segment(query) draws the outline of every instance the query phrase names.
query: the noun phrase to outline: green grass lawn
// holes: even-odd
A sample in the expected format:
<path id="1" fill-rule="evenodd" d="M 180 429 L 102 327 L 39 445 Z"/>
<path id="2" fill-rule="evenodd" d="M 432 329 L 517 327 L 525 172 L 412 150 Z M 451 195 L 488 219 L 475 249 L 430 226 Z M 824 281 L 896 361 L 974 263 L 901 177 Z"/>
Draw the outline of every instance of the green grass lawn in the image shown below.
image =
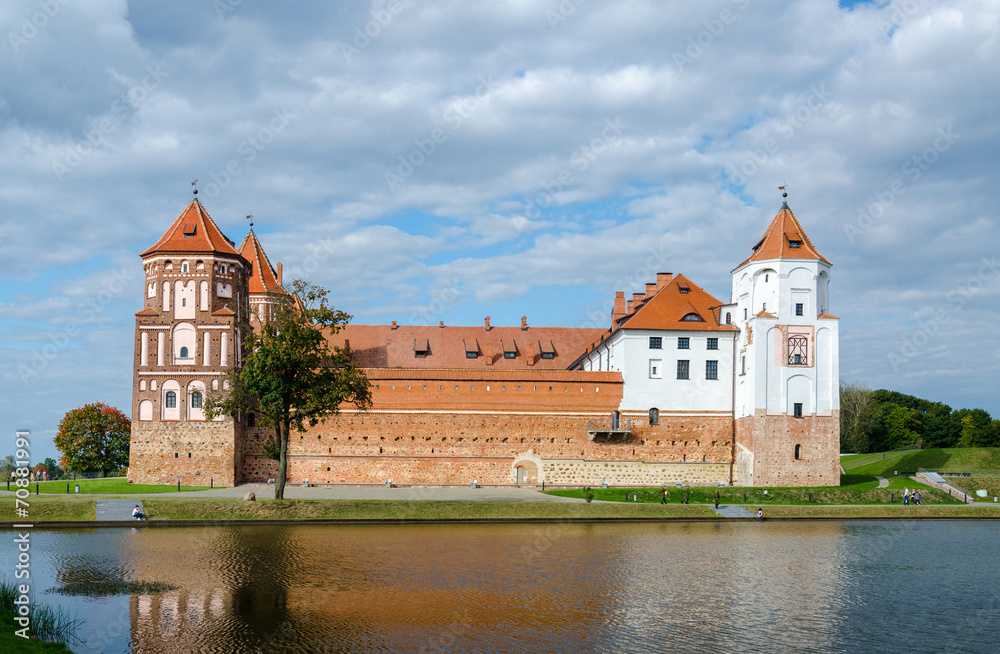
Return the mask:
<path id="1" fill-rule="evenodd" d="M 981 489 L 989 491 L 989 498 L 976 498 L 980 501 L 992 501 L 993 496 L 1000 496 L 1000 477 L 961 477 L 947 476 L 946 480 L 953 485 L 967 492 L 970 496 L 974 495 L 976 491 Z"/>
<path id="2" fill-rule="evenodd" d="M 837 487 L 794 488 L 720 488 L 720 503 L 725 504 L 779 505 L 838 504 L 855 504 L 860 505 L 902 503 L 902 490 L 904 486 L 924 490 L 924 504 L 962 504 L 959 500 L 928 486 L 916 483 L 909 479 L 892 480 L 889 488 L 879 489 L 877 480 L 871 475 L 855 475 L 842 475 L 842 485 Z M 594 488 L 595 500 L 633 503 L 632 496 L 638 494 L 638 503 L 660 503 L 660 489 L 653 488 L 623 489 L 619 488 L 609 489 Z M 716 489 L 708 487 L 691 488 L 690 502 L 695 503 L 712 503 Z M 551 495 L 580 498 L 585 497 L 581 488 L 547 491 Z M 683 491 L 675 487 L 668 489 L 668 503 L 681 503 Z"/>
<path id="3" fill-rule="evenodd" d="M 716 515 L 710 508 L 703 506 L 637 504 L 625 505 L 570 503 L 426 501 L 385 500 L 262 500 L 247 502 L 237 499 L 229 500 L 171 499 L 143 500 L 149 520 L 340 519 L 406 520 L 435 519 L 558 519 L 680 517 L 712 517 Z"/>
<path id="4" fill-rule="evenodd" d="M 21 627 L 14 621 L 13 616 L 8 611 L 0 610 L 0 652 L 7 654 L 33 654 L 37 653 L 52 654 L 73 654 L 66 646 L 60 643 L 45 643 L 35 640 L 27 640 L 15 635 L 14 631 Z"/>
<path id="5" fill-rule="evenodd" d="M 913 475 L 919 467 L 931 470 L 1000 469 L 1000 448 L 928 448 L 888 459 L 884 461 L 879 461 L 849 470 L 852 475 L 878 475 L 890 478 L 898 470 L 901 476 L 907 470 Z"/>
<path id="6" fill-rule="evenodd" d="M 39 493 L 67 495 L 67 482 L 69 486 L 70 494 L 74 494 L 75 485 L 80 485 L 80 493 L 95 494 L 167 493 L 177 491 L 177 485 L 169 485 L 129 484 L 125 478 L 113 478 L 109 479 L 92 479 L 66 480 L 42 482 L 38 484 Z M 182 486 L 181 491 L 188 491 L 207 490 L 209 486 Z M 35 492 L 35 483 L 28 486 L 33 496 Z M 15 486 L 11 483 L 11 490 L 16 490 Z M 0 486 L 0 490 L 5 489 L 7 486 Z"/>
<path id="7" fill-rule="evenodd" d="M 65 521 L 95 521 L 96 515 L 94 499 L 75 496 L 65 496 L 42 495 L 37 496 L 33 494 L 25 501 L 29 504 L 27 518 L 18 520 L 22 522 Z M 10 520 L 14 520 L 15 497 L 11 495 L 4 495 L 0 500 L 3 515 L 11 516 Z"/>

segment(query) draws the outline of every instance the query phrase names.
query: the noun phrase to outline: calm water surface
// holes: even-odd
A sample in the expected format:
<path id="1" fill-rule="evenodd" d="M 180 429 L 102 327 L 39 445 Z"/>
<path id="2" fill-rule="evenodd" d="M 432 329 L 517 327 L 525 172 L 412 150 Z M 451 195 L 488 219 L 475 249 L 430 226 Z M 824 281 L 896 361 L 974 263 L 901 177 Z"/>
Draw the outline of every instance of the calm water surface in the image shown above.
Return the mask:
<path id="1" fill-rule="evenodd" d="M 594 652 L 999 652 L 1000 644 L 1000 524 L 991 522 L 850 522 L 785 523 L 780 522 L 587 525 L 302 526 L 36 531 L 32 537 L 32 573 L 37 590 L 77 581 L 119 579 L 171 582 L 179 589 L 158 595 L 79 598 L 39 592 L 37 599 L 68 608 L 86 620 L 74 652 L 172 653 L 177 652 Z M 5 570 L 14 570 L 9 547 L 4 547 Z"/>

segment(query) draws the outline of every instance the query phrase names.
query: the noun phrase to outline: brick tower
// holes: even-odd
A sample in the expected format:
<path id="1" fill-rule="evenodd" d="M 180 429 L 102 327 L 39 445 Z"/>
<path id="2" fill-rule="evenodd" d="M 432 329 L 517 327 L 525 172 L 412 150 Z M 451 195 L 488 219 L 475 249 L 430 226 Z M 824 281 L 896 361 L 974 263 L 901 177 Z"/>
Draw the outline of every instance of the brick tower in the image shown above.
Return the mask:
<path id="1" fill-rule="evenodd" d="M 145 273 L 144 309 L 136 313 L 133 401 L 129 480 L 136 483 L 177 483 L 192 485 L 235 485 L 240 467 L 239 427 L 230 417 L 206 421 L 203 407 L 206 391 L 220 388 L 225 370 L 240 364 L 242 338 L 249 326 L 248 299 L 249 262 L 237 252 L 197 199 L 190 203 L 156 243 L 141 254 Z"/>
<path id="2" fill-rule="evenodd" d="M 260 324 L 269 322 L 275 319 L 275 313 L 279 305 L 287 300 L 289 296 L 282 286 L 282 263 L 277 263 L 277 271 L 273 268 L 254 231 L 252 227 L 239 248 L 240 255 L 249 263 L 248 286 L 249 315 L 252 329 L 257 329 Z"/>
<path id="3" fill-rule="evenodd" d="M 735 388 L 734 415 L 736 423 L 736 484 L 750 486 L 806 486 L 839 485 L 839 353 L 838 318 L 829 313 L 829 287 L 831 263 L 817 251 L 785 202 L 753 249 L 750 257 L 733 270 L 732 304 L 722 308 L 740 329 L 735 355 Z"/>

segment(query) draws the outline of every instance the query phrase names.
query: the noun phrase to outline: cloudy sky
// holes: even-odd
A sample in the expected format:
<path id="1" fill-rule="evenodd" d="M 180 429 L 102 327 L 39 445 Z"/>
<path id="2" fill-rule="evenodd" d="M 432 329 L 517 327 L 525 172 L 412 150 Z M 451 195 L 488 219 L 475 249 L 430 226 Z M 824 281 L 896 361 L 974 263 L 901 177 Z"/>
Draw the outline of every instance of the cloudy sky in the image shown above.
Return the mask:
<path id="1" fill-rule="evenodd" d="M 328 287 L 356 322 L 479 324 L 489 314 L 494 324 L 604 326 L 614 290 L 636 291 L 658 271 L 684 272 L 722 300 L 730 299 L 730 270 L 744 258 L 782 202 L 777 186 L 789 183 L 789 203 L 820 251 L 834 263 L 831 310 L 841 317 L 841 377 L 1000 414 L 1000 230 L 995 176 L 1000 168 L 1000 3 L 990 0 L 870 2 L 739 0 L 700 2 L 557 0 L 362 2 L 231 0 L 4 0 L 0 13 L 0 426 L 34 430 L 37 458 L 56 454 L 50 440 L 65 410 L 100 400 L 129 411 L 134 313 L 143 306 L 139 252 L 154 242 L 190 199 L 195 178 L 207 210 L 232 240 L 241 240 L 251 211 L 265 247 L 287 272 Z"/>

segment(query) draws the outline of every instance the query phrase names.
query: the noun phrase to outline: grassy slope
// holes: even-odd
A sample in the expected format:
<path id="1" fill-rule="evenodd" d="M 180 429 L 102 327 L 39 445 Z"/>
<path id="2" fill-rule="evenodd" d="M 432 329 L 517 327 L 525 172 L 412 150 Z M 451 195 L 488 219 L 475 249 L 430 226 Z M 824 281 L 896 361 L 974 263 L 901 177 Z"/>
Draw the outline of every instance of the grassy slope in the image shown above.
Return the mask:
<path id="1" fill-rule="evenodd" d="M 63 644 L 55 643 L 43 643 L 38 641 L 28 640 L 14 635 L 14 631 L 21 627 L 13 621 L 13 616 L 7 611 L 0 610 L 0 651 L 4 654 L 33 654 L 37 653 L 56 654 L 72 653 Z"/>
<path id="2" fill-rule="evenodd" d="M 861 475 L 844 475 L 840 487 L 792 488 L 719 488 L 721 504 L 802 505 L 813 504 L 877 504 L 902 503 L 902 486 L 924 489 L 924 504 L 960 504 L 959 500 L 950 497 L 945 493 L 906 479 L 893 480 L 888 489 L 877 489 L 878 482 L 874 477 Z M 595 499 L 600 500 L 623 502 L 626 490 L 631 504 L 632 493 L 637 493 L 640 504 L 644 502 L 659 503 L 661 492 L 657 489 L 599 489 L 594 489 Z M 713 501 L 715 488 L 691 488 L 690 501 L 696 503 L 708 503 Z M 583 490 L 575 489 L 547 491 L 548 494 L 568 497 L 583 497 Z M 679 503 L 683 496 L 681 489 L 670 488 L 667 502 Z"/>
<path id="3" fill-rule="evenodd" d="M 16 518 L 20 522 L 63 521 L 92 521 L 96 519 L 94 499 L 70 496 L 48 496 L 44 495 L 36 496 L 32 494 L 26 501 L 29 505 L 27 518 Z M 11 516 L 11 520 L 15 520 L 15 499 L 13 495 L 6 495 L 0 499 L 0 507 L 4 507 L 1 514 Z"/>
<path id="4" fill-rule="evenodd" d="M 623 505 L 571 503 L 482 502 L 379 500 L 261 500 L 254 502 L 244 502 L 240 500 L 209 500 L 158 499 L 143 501 L 150 520 L 210 519 L 217 520 L 250 519 L 459 519 L 485 518 L 498 519 L 543 518 L 549 519 L 574 518 L 712 517 L 716 515 L 710 508 L 702 506 Z"/>
<path id="5" fill-rule="evenodd" d="M 992 501 L 993 496 L 1000 496 L 1000 477 L 971 477 L 967 478 L 959 477 L 947 477 L 946 479 L 953 485 L 963 490 L 967 491 L 970 496 L 975 494 L 976 491 L 982 489 L 989 491 L 989 498 L 976 498 L 980 501 Z"/>
<path id="6" fill-rule="evenodd" d="M 1000 518 L 1000 506 L 951 506 L 940 505 L 902 506 L 847 506 L 849 507 L 812 505 L 813 506 L 777 506 L 765 507 L 764 512 L 766 517 L 805 517 L 826 518 L 869 517 L 874 519 L 889 517 L 959 517 L 963 518 L 982 517 Z"/>
<path id="7" fill-rule="evenodd" d="M 66 495 L 67 482 L 72 495 L 75 485 L 80 485 L 80 493 L 101 494 L 163 493 L 176 492 L 176 485 L 152 485 L 130 484 L 124 478 L 115 478 L 113 479 L 81 479 L 77 481 L 67 480 L 43 482 L 38 484 L 40 493 L 59 494 Z M 181 491 L 204 490 L 210 488 L 207 486 L 182 486 Z M 33 482 L 29 488 L 33 495 L 35 492 L 35 485 Z M 13 484 L 10 489 L 14 490 Z"/>
<path id="8" fill-rule="evenodd" d="M 891 477 L 897 469 L 901 474 L 908 469 L 912 474 L 919 468 L 934 470 L 947 469 L 1000 469 L 1000 448 L 929 448 L 901 456 L 855 468 L 850 471 L 852 475 L 876 475 Z"/>

